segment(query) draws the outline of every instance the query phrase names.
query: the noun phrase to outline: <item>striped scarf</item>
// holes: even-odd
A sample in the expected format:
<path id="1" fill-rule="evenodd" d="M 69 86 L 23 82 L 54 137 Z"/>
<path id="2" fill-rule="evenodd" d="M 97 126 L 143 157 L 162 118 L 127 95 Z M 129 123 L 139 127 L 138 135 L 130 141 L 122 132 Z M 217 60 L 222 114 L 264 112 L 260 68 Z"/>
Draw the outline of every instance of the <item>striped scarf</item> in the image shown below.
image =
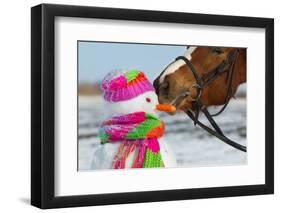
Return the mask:
<path id="1" fill-rule="evenodd" d="M 157 138 L 161 137 L 164 132 L 164 123 L 160 121 L 158 117 L 144 112 L 137 112 L 133 113 L 119 116 L 115 116 L 108 120 L 104 121 L 100 130 L 99 134 L 102 144 L 109 143 L 121 142 L 121 143 L 115 156 L 112 165 L 114 169 L 120 169 L 125 168 L 126 160 L 130 153 L 136 150 L 137 154 L 133 161 L 132 168 L 148 168 L 165 167 L 160 153 L 160 148 L 159 143 Z"/>

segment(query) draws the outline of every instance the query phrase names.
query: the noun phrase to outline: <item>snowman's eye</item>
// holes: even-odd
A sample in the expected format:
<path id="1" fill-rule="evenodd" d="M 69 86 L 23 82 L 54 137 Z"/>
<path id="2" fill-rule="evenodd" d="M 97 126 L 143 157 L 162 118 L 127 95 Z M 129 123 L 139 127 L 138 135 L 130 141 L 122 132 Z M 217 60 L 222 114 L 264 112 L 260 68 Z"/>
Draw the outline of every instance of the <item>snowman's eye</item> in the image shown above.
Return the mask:
<path id="1" fill-rule="evenodd" d="M 146 98 L 146 102 L 150 103 L 151 101 L 151 99 L 150 98 Z"/>

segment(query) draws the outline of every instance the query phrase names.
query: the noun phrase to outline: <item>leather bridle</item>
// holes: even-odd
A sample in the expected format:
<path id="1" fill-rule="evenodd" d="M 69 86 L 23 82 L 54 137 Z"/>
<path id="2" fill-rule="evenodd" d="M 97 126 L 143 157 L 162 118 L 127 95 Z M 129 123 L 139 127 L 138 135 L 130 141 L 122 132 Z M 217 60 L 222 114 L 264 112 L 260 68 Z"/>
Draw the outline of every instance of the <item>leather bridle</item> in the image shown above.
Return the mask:
<path id="1" fill-rule="evenodd" d="M 185 98 L 189 98 L 192 103 L 192 109 L 187 110 L 186 113 L 194 122 L 194 125 L 198 124 L 202 128 L 212 135 L 231 146 L 241 151 L 247 152 L 246 147 L 233 141 L 225 136 L 224 134 L 213 118 L 213 117 L 218 115 L 224 111 L 230 100 L 233 95 L 232 89 L 232 85 L 235 68 L 236 61 L 239 53 L 239 49 L 235 49 L 234 51 L 230 53 L 227 59 L 223 61 L 220 65 L 213 70 L 209 71 L 205 76 L 201 77 L 198 73 L 195 67 L 190 60 L 183 56 L 176 57 L 176 60 L 183 60 L 190 69 L 196 81 L 197 82 L 191 86 L 197 89 L 197 94 L 195 98 L 192 98 L 190 90 L 191 88 L 187 91 L 182 93 L 173 100 L 172 104 L 176 104 L 179 100 L 183 100 Z M 202 91 L 211 83 L 224 73 L 226 73 L 227 93 L 226 92 L 225 102 L 224 106 L 217 113 L 213 115 L 210 114 L 206 106 L 201 103 L 201 99 Z M 201 110 L 210 123 L 213 129 L 207 126 L 198 120 L 199 114 Z M 228 69 L 225 68 L 228 66 Z"/>

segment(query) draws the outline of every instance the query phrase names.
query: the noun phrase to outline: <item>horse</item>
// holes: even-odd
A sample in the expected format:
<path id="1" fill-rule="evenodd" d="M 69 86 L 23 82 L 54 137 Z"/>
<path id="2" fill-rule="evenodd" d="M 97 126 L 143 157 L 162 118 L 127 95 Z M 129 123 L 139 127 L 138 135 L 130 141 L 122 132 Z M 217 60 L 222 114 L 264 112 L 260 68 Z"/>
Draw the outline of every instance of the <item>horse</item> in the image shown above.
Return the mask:
<path id="1" fill-rule="evenodd" d="M 220 114 L 226 107 L 230 100 L 235 94 L 239 85 L 246 82 L 246 48 L 222 47 L 193 47 L 188 47 L 186 53 L 178 58 L 167 66 L 154 81 L 153 84 L 160 104 L 168 104 L 173 105 L 177 108 L 174 112 L 170 112 L 171 116 L 180 111 L 186 112 L 189 117 L 210 133 L 216 136 L 227 143 L 245 152 L 246 148 L 226 138 L 211 116 L 207 109 L 210 106 L 224 105 L 216 115 Z M 198 121 L 198 115 L 202 110 L 216 131 L 213 131 Z"/>
<path id="2" fill-rule="evenodd" d="M 185 57 L 192 63 L 201 79 L 206 82 L 212 74 L 217 76 L 202 89 L 200 100 L 205 107 L 225 104 L 229 84 L 229 71 L 231 65 L 227 64 L 219 73 L 218 71 L 231 55 L 235 51 L 239 51 L 233 68 L 233 75 L 231 81 L 231 92 L 230 96 L 233 97 L 237 90 L 238 86 L 246 81 L 246 48 L 209 47 L 190 47 L 185 54 Z M 170 104 L 182 93 L 189 90 L 190 95 L 176 103 L 175 107 L 179 110 L 183 110 L 185 111 L 192 108 L 192 103 L 197 95 L 196 83 L 197 83 L 190 66 L 189 66 L 182 60 L 176 60 L 167 66 L 153 82 L 154 87 L 158 96 L 159 103 L 164 104 Z M 174 115 L 177 111 L 169 113 Z"/>

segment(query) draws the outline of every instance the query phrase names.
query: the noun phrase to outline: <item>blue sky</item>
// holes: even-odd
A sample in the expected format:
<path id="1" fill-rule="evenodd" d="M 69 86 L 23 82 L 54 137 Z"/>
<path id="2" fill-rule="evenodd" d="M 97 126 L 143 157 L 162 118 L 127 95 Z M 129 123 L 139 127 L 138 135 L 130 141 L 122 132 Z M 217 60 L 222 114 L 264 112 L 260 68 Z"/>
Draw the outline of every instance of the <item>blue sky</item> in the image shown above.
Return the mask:
<path id="1" fill-rule="evenodd" d="M 107 73 L 113 70 L 119 69 L 123 70 L 136 69 L 144 71 L 150 80 L 153 81 L 167 65 L 171 62 L 178 56 L 183 54 L 186 50 L 186 46 L 159 45 L 151 44 L 140 44 L 97 42 L 78 41 L 78 46 L 79 56 L 78 54 L 79 66 L 79 83 L 89 83 L 100 82 Z"/>

